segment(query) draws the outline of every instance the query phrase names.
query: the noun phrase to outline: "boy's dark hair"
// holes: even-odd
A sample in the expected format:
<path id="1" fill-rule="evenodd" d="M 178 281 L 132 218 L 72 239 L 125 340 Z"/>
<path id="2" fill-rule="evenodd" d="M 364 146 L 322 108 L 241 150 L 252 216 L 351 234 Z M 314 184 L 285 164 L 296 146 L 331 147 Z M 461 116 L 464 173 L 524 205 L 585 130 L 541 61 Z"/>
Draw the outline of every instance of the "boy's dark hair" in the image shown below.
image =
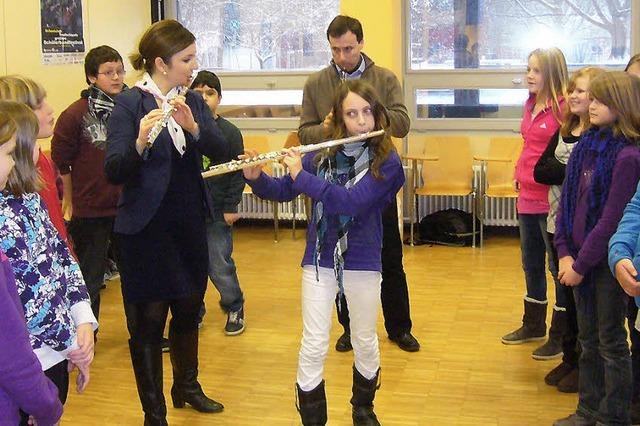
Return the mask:
<path id="1" fill-rule="evenodd" d="M 327 29 L 327 38 L 329 41 L 329 37 L 338 38 L 350 31 L 355 35 L 358 43 L 360 43 L 363 39 L 363 30 L 360 21 L 356 19 L 349 16 L 343 15 L 338 15 L 332 20 Z"/>
<path id="2" fill-rule="evenodd" d="M 221 84 L 219 79 L 217 75 L 210 71 L 203 70 L 198 72 L 190 87 L 192 89 L 194 89 L 205 85 L 216 90 L 219 96 L 221 96 Z"/>
<path id="3" fill-rule="evenodd" d="M 88 52 L 85 58 L 84 64 L 85 76 L 87 84 L 91 84 L 88 77 L 97 77 L 100 65 L 109 62 L 124 62 L 121 56 L 116 50 L 111 47 L 106 45 L 102 45 L 92 49 Z"/>

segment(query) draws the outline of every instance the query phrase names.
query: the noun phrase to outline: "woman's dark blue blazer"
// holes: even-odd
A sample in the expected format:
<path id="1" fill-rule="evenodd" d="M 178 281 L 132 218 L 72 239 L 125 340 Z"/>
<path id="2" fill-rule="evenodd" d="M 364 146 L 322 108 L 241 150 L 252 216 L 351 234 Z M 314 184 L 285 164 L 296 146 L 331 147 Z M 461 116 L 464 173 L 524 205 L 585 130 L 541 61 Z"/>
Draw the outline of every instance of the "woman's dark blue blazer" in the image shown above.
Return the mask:
<path id="1" fill-rule="evenodd" d="M 137 152 L 135 146 L 141 118 L 158 107 L 154 96 L 135 87 L 118 95 L 108 123 L 105 171 L 107 178 L 112 184 L 124 185 L 118 204 L 118 210 L 113 231 L 124 234 L 135 234 L 141 231 L 150 221 L 161 204 L 170 181 L 173 143 L 168 131 L 164 128 L 151 147 L 141 157 Z M 228 145 L 214 120 L 211 112 L 200 94 L 187 90 L 186 100 L 199 127 L 199 137 L 197 141 L 189 132 L 184 131 L 186 142 L 185 159 L 193 164 L 192 173 L 196 175 L 203 194 L 203 202 L 206 200 L 201 172 L 203 154 L 214 160 L 228 161 Z"/>

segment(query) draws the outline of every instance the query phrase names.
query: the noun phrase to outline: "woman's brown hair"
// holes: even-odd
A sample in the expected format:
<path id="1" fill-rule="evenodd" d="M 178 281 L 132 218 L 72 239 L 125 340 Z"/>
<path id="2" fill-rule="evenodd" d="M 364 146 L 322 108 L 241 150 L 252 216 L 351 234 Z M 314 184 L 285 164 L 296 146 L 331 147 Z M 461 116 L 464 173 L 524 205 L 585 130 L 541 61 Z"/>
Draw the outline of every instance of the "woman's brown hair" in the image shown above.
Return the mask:
<path id="1" fill-rule="evenodd" d="M 373 176 L 379 179 L 383 177 L 380 173 L 380 167 L 388 157 L 389 153 L 395 150 L 389 135 L 389 120 L 385 108 L 380 101 L 378 95 L 373 87 L 363 80 L 358 79 L 356 80 L 346 80 L 340 84 L 335 93 L 333 105 L 333 117 L 332 126 L 330 129 L 330 135 L 332 139 L 338 139 L 348 137 L 347 131 L 343 116 L 343 104 L 345 99 L 349 93 L 353 93 L 364 99 L 371 107 L 374 120 L 374 130 L 379 130 L 384 129 L 387 133 L 369 139 L 368 146 L 371 153 L 371 162 L 370 169 Z M 332 156 L 342 147 L 334 147 L 329 150 L 329 155 Z"/>
<path id="2" fill-rule="evenodd" d="M 587 77 L 590 82 L 599 75 L 605 72 L 603 69 L 595 67 L 584 67 L 574 72 L 569 80 L 568 89 L 568 93 L 569 95 L 575 90 L 578 78 Z M 569 108 L 566 108 L 565 116 L 560 131 L 561 136 L 565 137 L 570 136 L 571 132 L 580 124 L 580 116 L 572 113 Z M 588 120 L 584 129 L 583 127 L 583 132 L 589 128 Z"/>
<path id="3" fill-rule="evenodd" d="M 149 27 L 141 37 L 138 47 L 138 51 L 130 55 L 129 58 L 134 69 L 139 70 L 143 70 L 152 75 L 155 68 L 155 59 L 159 57 L 168 65 L 172 56 L 178 52 L 183 50 L 195 42 L 195 37 L 192 33 L 176 20 L 163 20 L 155 23 Z"/>
<path id="4" fill-rule="evenodd" d="M 622 136 L 636 143 L 640 143 L 640 78 L 631 75 L 622 71 L 614 71 L 610 72 L 605 72 L 595 78 L 591 81 L 589 90 L 591 98 L 594 98 L 605 105 L 617 115 L 615 122 L 610 126 L 615 136 Z"/>
<path id="5" fill-rule="evenodd" d="M 21 196 L 26 193 L 31 193 L 38 192 L 42 187 L 42 181 L 39 175 L 33 158 L 39 127 L 38 120 L 34 113 L 26 104 L 12 101 L 0 101 L 0 113 L 9 115 L 15 123 L 16 127 L 16 145 L 13 155 L 15 165 L 8 178 L 6 189 L 17 197 Z"/>

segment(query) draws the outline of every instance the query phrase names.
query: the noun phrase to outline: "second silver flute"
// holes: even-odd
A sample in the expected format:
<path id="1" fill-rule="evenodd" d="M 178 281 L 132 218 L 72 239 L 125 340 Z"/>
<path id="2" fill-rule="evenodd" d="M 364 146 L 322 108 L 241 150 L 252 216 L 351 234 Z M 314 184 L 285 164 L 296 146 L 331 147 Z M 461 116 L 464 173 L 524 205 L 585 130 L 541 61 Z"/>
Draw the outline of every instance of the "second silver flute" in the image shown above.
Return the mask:
<path id="1" fill-rule="evenodd" d="M 234 172 L 246 168 L 254 166 L 271 161 L 276 161 L 286 156 L 286 151 L 279 150 L 257 155 L 257 156 L 241 160 L 233 160 L 229 162 L 212 166 L 206 171 L 202 173 L 203 178 L 207 178 L 218 175 Z M 322 142 L 316 144 L 304 145 L 297 147 L 300 153 L 307 153 L 367 139 L 384 134 L 384 130 L 378 130 L 363 134 L 340 139 L 333 140 Z"/>

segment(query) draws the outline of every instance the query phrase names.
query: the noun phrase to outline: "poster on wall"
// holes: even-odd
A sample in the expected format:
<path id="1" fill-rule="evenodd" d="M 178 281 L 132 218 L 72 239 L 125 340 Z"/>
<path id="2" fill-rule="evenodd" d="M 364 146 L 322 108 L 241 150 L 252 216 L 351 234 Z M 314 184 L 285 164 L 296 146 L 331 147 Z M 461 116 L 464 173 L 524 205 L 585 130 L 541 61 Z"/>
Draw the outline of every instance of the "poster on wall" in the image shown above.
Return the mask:
<path id="1" fill-rule="evenodd" d="M 41 18 L 42 62 L 46 65 L 79 63 L 83 61 L 85 50 L 83 28 L 82 5 L 81 0 L 40 0 Z"/>

